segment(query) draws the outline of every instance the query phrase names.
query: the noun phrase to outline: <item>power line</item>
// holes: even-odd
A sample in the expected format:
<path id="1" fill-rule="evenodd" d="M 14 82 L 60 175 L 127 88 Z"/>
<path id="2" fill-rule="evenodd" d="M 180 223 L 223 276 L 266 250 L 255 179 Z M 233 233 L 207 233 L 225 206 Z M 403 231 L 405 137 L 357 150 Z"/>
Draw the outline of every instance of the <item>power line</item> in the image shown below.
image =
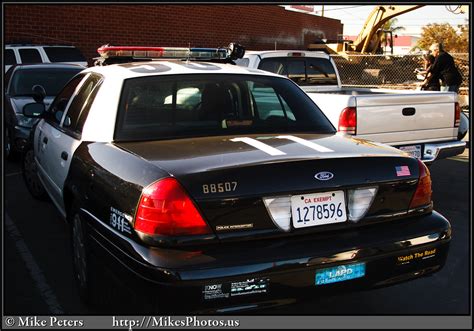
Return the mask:
<path id="1" fill-rule="evenodd" d="M 325 12 L 329 11 L 340 10 L 350 9 L 351 8 L 366 7 L 366 5 L 360 5 L 356 6 L 351 6 L 341 7 L 329 9 L 325 9 Z"/>

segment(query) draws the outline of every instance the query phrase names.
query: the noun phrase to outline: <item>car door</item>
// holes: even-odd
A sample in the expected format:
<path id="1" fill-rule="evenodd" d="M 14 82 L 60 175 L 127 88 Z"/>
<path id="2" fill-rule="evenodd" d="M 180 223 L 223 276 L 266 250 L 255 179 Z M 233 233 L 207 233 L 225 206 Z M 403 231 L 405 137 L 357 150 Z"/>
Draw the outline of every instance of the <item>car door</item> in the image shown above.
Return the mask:
<path id="1" fill-rule="evenodd" d="M 60 211 L 64 212 L 64 205 L 62 199 L 62 188 L 63 184 L 61 181 L 64 172 L 69 168 L 70 160 L 70 153 L 80 144 L 80 139 L 69 134 L 66 134 L 63 125 L 63 120 L 66 112 L 79 106 L 79 99 L 75 99 L 88 75 L 89 74 L 79 74 L 70 80 L 54 100 L 45 116 L 45 120 L 40 122 L 35 132 L 34 144 L 35 156 L 38 167 L 38 173 L 40 178 L 53 201 L 56 204 Z"/>
<path id="2" fill-rule="evenodd" d="M 80 84 L 77 89 L 66 109 L 58 130 L 61 133 L 52 137 L 52 143 L 50 147 L 50 151 L 52 156 L 50 167 L 53 184 L 58 189 L 59 197 L 58 205 L 62 208 L 64 208 L 63 190 L 65 181 L 68 174 L 72 158 L 75 151 L 82 141 L 82 129 L 95 96 L 102 81 L 102 76 L 95 74 L 88 74 Z"/>

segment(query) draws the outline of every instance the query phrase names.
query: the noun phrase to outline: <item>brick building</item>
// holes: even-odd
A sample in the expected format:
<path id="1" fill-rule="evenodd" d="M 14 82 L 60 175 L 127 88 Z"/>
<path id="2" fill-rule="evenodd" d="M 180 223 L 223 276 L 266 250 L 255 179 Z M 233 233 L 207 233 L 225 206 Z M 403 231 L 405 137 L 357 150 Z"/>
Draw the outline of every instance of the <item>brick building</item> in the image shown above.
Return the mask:
<path id="1" fill-rule="evenodd" d="M 119 45 L 143 45 L 213 47 L 225 46 L 232 41 L 241 43 L 248 49 L 262 50 L 267 49 L 306 49 L 307 45 L 317 39 L 334 39 L 344 30 L 340 20 L 289 11 L 278 5 L 180 5 L 138 4 L 130 5 L 86 4 L 82 5 L 60 4 L 4 4 L 4 43 L 26 43 L 69 44 L 77 46 L 89 60 L 97 56 L 96 49 L 103 44 Z"/>

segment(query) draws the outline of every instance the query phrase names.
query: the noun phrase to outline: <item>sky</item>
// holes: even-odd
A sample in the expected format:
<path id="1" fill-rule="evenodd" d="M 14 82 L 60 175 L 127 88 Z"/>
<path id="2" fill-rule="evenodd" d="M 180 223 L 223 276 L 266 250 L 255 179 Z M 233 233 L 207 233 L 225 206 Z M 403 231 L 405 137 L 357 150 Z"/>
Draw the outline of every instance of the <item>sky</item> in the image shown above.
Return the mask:
<path id="1" fill-rule="evenodd" d="M 449 12 L 445 5 L 427 5 L 425 6 L 397 16 L 397 26 L 403 26 L 406 30 L 398 31 L 398 35 L 407 35 L 420 36 L 422 27 L 430 23 L 448 23 L 457 29 L 457 25 L 467 23 L 468 15 L 468 10 L 463 14 L 456 14 Z M 375 5 L 359 5 L 355 3 L 352 5 L 324 5 L 324 16 L 341 20 L 341 23 L 344 24 L 344 35 L 358 35 L 361 30 L 366 19 L 375 7 Z M 321 14 L 322 5 L 313 5 L 319 16 Z M 449 5 L 453 10 L 457 5 Z"/>

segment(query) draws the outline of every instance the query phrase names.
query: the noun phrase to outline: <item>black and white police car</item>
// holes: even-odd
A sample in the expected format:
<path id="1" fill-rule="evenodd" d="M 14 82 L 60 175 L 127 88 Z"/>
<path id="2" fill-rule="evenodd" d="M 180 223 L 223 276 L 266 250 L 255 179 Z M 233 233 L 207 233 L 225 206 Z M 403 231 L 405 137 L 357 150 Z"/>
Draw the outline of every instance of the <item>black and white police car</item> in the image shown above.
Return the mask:
<path id="1" fill-rule="evenodd" d="M 441 269 L 446 260 L 451 236 L 450 223 L 432 208 L 430 172 L 423 163 L 385 145 L 340 136 L 311 99 L 290 79 L 270 73 L 229 64 L 242 50 L 238 47 L 214 49 L 104 46 L 98 50 L 101 55 L 97 66 L 85 70 L 73 78 L 57 96 L 47 112 L 39 102 L 24 106 L 24 115 L 42 118 L 35 130 L 31 149 L 25 154 L 23 166 L 27 185 L 35 197 L 48 195 L 71 226 L 73 257 L 77 281 L 83 298 L 90 299 L 101 295 L 93 285 L 95 277 L 111 270 L 121 286 L 132 287 L 136 295 L 152 303 L 153 309 L 170 308 L 174 297 L 181 309 L 187 305 L 220 311 L 241 307 L 253 307 L 298 293 L 297 289 L 331 291 L 383 286 L 431 274 Z"/>

